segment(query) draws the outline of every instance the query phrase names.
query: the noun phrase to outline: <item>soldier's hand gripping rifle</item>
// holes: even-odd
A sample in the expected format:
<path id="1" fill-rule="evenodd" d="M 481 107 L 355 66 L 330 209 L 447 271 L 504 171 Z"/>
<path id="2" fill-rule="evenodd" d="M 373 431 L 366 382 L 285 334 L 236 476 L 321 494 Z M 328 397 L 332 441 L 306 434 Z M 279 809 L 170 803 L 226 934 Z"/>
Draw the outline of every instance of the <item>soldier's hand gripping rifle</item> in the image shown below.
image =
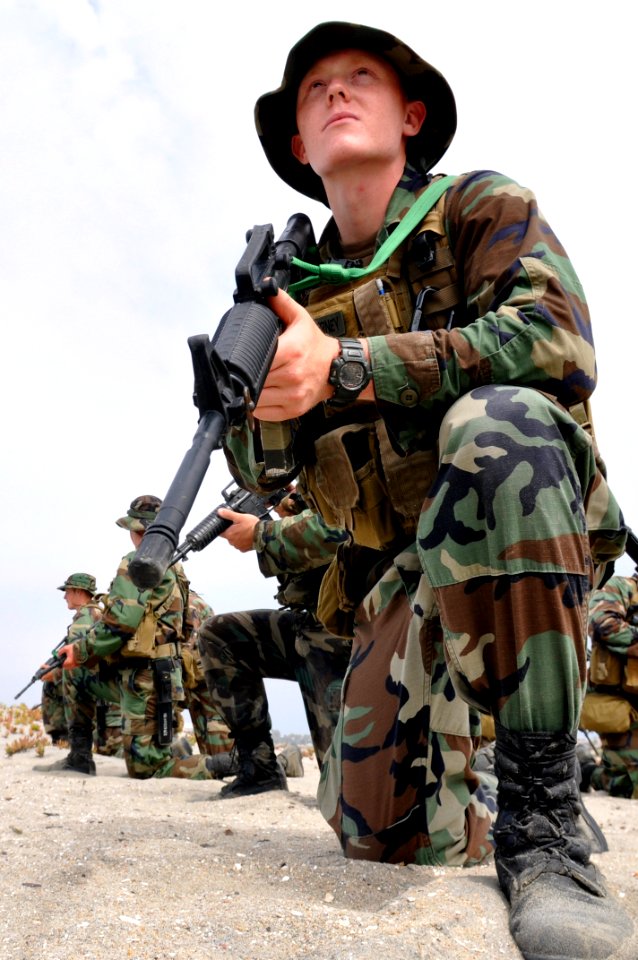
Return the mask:
<path id="1" fill-rule="evenodd" d="M 36 671 L 29 682 L 15 695 L 14 699 L 17 699 L 36 682 L 41 679 L 52 670 L 61 666 L 66 658 L 65 655 L 60 656 L 56 653 L 60 648 L 67 644 L 68 640 L 64 638 L 57 644 L 52 652 L 52 656 Z"/>
<path id="2" fill-rule="evenodd" d="M 137 587 L 144 589 L 158 585 L 167 570 L 177 546 L 180 532 L 191 509 L 209 465 L 212 451 L 221 447 L 224 436 L 229 427 L 246 421 L 254 429 L 253 413 L 276 349 L 278 336 L 282 328 L 279 318 L 267 305 L 266 298 L 275 294 L 278 288 L 286 289 L 291 282 L 292 258 L 306 259 L 315 243 L 311 222 L 305 214 L 295 214 L 290 218 L 280 239 L 274 243 L 272 224 L 256 226 L 249 233 L 247 247 L 235 270 L 236 289 L 233 295 L 234 305 L 222 318 L 212 340 L 206 334 L 188 338 L 194 370 L 194 401 L 199 410 L 198 428 L 156 517 L 145 533 L 142 542 L 129 566 L 129 573 Z M 278 425 L 273 426 L 280 448 L 269 457 L 271 478 L 280 480 L 279 487 L 296 473 L 291 449 L 285 445 L 284 430 Z M 275 446 L 266 442 L 262 423 L 262 447 Z"/>
<path id="3" fill-rule="evenodd" d="M 265 499 L 239 487 L 233 487 L 232 482 L 221 491 L 225 501 L 220 504 L 195 527 L 186 535 L 184 540 L 177 548 L 171 559 L 170 565 L 182 560 L 192 551 L 201 551 L 222 533 L 232 525 L 232 521 L 219 516 L 219 508 L 226 508 L 242 514 L 251 514 L 261 519 L 267 518 L 270 514 L 270 510 L 289 494 L 286 489 L 281 490 Z"/>

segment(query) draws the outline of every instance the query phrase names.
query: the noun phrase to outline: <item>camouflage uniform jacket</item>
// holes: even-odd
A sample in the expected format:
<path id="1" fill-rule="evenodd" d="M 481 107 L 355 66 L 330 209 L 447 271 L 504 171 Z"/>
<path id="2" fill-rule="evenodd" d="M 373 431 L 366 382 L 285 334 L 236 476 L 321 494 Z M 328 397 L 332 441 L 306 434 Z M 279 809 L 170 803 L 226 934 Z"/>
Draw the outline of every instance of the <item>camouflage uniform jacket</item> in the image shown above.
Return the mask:
<path id="1" fill-rule="evenodd" d="M 187 616 L 188 646 L 195 651 L 197 651 L 197 636 L 200 626 L 205 620 L 214 615 L 214 611 L 206 601 L 195 591 L 189 587 Z"/>
<path id="2" fill-rule="evenodd" d="M 618 575 L 611 577 L 603 587 L 592 594 L 589 609 L 589 631 L 592 641 L 597 642 L 606 647 L 614 653 L 623 656 L 638 657 L 638 625 L 630 624 L 630 608 L 638 602 L 638 577 L 627 577 Z"/>
<path id="3" fill-rule="evenodd" d="M 595 356 L 588 309 L 579 280 L 560 243 L 541 213 L 533 193 L 505 176 L 491 171 L 476 171 L 459 176 L 444 195 L 444 228 L 456 268 L 462 298 L 451 326 L 368 337 L 376 402 L 376 413 L 383 418 L 394 448 L 403 455 L 435 448 L 440 420 L 453 402 L 473 388 L 484 384 L 512 384 L 536 388 L 568 407 L 588 399 L 596 384 Z M 384 224 L 377 238 L 377 249 L 426 187 L 422 176 L 408 165 L 389 203 Z M 256 462 L 251 437 L 244 431 L 233 431 L 227 441 L 231 471 L 259 490 L 263 464 Z M 324 263 L 339 256 L 334 221 L 329 222 L 319 243 Z M 326 286 L 312 292 L 328 298 L 340 289 Z"/>
<path id="4" fill-rule="evenodd" d="M 314 614 L 316 610 L 318 592 L 326 567 L 332 560 L 340 543 L 348 541 L 348 533 L 340 528 L 328 527 L 320 516 L 307 508 L 296 516 L 262 521 L 256 525 L 254 542 L 260 569 L 265 577 L 278 576 L 280 587 L 275 597 L 282 606 L 306 610 Z"/>
<path id="5" fill-rule="evenodd" d="M 75 612 L 71 622 L 67 628 L 66 643 L 75 643 L 87 634 L 93 626 L 101 617 L 103 613 L 102 607 L 95 601 L 91 601 Z M 58 682 L 62 677 L 62 666 L 51 672 L 50 682 Z"/>
<path id="6" fill-rule="evenodd" d="M 201 683 L 205 686 L 205 680 L 201 662 L 201 657 L 198 645 L 198 638 L 199 630 L 203 622 L 214 615 L 212 607 L 195 591 L 189 585 L 188 596 L 188 601 L 184 626 L 185 632 L 184 641 L 181 648 L 183 672 L 185 685 L 191 689 Z"/>
<path id="7" fill-rule="evenodd" d="M 133 583 L 128 572 L 129 563 L 136 554 L 132 551 L 123 558 L 105 600 L 105 610 L 102 618 L 85 637 L 80 638 L 77 644 L 79 663 L 83 663 L 92 657 L 111 657 L 117 654 L 125 643 L 133 637 L 142 620 L 149 601 L 155 608 L 167 603 L 172 594 L 172 600 L 159 618 L 156 625 L 156 644 L 175 643 L 181 641 L 183 634 L 184 605 L 174 568 L 169 568 L 158 586 L 152 590 L 139 590 Z"/>
<path id="8" fill-rule="evenodd" d="M 67 643 L 73 643 L 86 635 L 90 630 L 101 618 L 103 614 L 103 610 L 99 603 L 91 601 L 76 611 L 72 621 L 68 628 L 67 635 Z"/>

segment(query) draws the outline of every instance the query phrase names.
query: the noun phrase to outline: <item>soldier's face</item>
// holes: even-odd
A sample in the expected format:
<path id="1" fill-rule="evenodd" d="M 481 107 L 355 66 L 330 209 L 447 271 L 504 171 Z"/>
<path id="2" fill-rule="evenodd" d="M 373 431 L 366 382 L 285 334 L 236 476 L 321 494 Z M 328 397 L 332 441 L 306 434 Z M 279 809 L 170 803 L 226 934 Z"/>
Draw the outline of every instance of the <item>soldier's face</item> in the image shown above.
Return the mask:
<path id="1" fill-rule="evenodd" d="M 67 588 L 64 592 L 64 597 L 66 601 L 68 609 L 72 609 L 75 610 L 86 604 L 89 595 L 84 591 L 78 588 Z"/>
<path id="2" fill-rule="evenodd" d="M 307 73 L 300 84 L 297 99 L 297 120 L 298 132 L 292 139 L 292 153 L 302 164 L 309 164 L 321 178 L 330 177 L 342 169 L 357 163 L 387 163 L 405 155 L 405 139 L 418 133 L 425 117 L 425 107 L 421 102 L 407 100 L 395 71 L 385 60 L 364 51 L 346 50 L 329 55 L 318 61 Z"/>

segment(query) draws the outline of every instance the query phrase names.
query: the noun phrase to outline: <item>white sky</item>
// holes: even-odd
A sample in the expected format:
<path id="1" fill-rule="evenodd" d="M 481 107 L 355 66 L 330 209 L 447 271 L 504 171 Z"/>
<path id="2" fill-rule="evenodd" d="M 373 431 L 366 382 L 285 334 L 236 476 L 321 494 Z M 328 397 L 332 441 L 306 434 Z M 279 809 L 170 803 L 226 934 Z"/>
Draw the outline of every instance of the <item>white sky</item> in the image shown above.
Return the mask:
<path id="1" fill-rule="evenodd" d="M 272 223 L 278 236 L 291 213 L 304 209 L 319 233 L 329 213 L 280 183 L 261 152 L 251 117 L 256 98 L 279 84 L 288 48 L 322 19 L 363 21 L 399 35 L 445 74 L 457 97 L 460 132 L 437 169 L 451 174 L 484 167 L 504 172 L 536 192 L 540 205 L 573 260 L 588 296 L 594 320 L 600 380 L 594 401 L 597 432 L 614 489 L 630 524 L 638 528 L 634 499 L 636 346 L 634 295 L 636 196 L 633 181 L 637 83 L 632 6 L 617 2 L 476 2 L 448 0 L 445 4 L 325 2 L 320 8 L 297 2 L 220 4 L 215 0 L 0 0 L 0 309 L 3 349 L 0 403 L 3 417 L 3 463 L 0 484 L 3 636 L 0 702 L 9 703 L 62 636 L 71 617 L 56 587 L 74 570 L 92 571 L 104 591 L 130 541 L 114 522 L 139 493 L 165 494 L 197 427 L 188 336 L 212 332 L 232 301 L 235 265 L 244 248 L 246 230 L 258 223 Z M 241 555 L 220 539 L 185 565 L 193 585 L 219 612 L 274 605 L 275 582 L 261 578 L 254 555 Z M 272 722 L 283 733 L 308 729 L 296 685 L 269 682 Z M 229 477 L 221 455 L 216 453 L 184 532 L 217 505 Z M 630 573 L 634 565 L 625 557 L 616 569 Z M 25 699 L 38 702 L 39 683 Z"/>

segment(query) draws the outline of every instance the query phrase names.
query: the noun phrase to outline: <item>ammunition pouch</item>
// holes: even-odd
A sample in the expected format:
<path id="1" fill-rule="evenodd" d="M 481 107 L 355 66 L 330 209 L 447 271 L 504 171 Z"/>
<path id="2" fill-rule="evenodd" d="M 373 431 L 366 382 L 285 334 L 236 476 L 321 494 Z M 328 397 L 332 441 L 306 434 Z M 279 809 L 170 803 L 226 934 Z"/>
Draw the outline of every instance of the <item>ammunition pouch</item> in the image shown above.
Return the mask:
<path id="1" fill-rule="evenodd" d="M 622 689 L 626 692 L 633 695 L 638 695 L 638 659 L 634 657 L 628 657 L 624 667 L 624 674 L 622 686 Z"/>
<path id="2" fill-rule="evenodd" d="M 172 678 L 173 660 L 169 658 L 152 659 L 152 667 L 157 699 L 157 724 L 156 739 L 159 746 L 168 746 L 173 740 L 173 715 Z"/>
<path id="3" fill-rule="evenodd" d="M 327 631 L 338 638 L 351 639 L 354 634 L 356 609 L 392 561 L 392 554 L 387 554 L 351 543 L 343 543 L 338 546 L 337 551 L 323 578 L 320 588 L 317 609 L 317 616 Z"/>
<path id="4" fill-rule="evenodd" d="M 120 656 L 125 657 L 146 658 L 144 657 L 153 658 L 154 654 L 158 617 L 155 610 L 148 603 L 143 616 L 133 636 L 129 638 L 118 652 Z"/>
<path id="5" fill-rule="evenodd" d="M 579 725 L 580 729 L 606 734 L 625 733 L 638 721 L 638 710 L 625 698 L 619 695 L 597 692 L 588 692 L 583 703 Z"/>
<path id="6" fill-rule="evenodd" d="M 610 650 L 606 647 L 594 641 L 591 654 L 589 668 L 589 679 L 591 684 L 596 687 L 612 687 L 632 695 L 638 695 L 638 658 L 622 656 Z"/>
<path id="7" fill-rule="evenodd" d="M 424 500 L 436 474 L 437 464 L 435 451 L 420 451 L 403 458 L 393 450 L 384 422 L 380 419 L 370 423 L 354 423 L 338 427 L 315 440 L 315 462 L 306 466 L 303 477 L 304 494 L 328 525 L 349 529 L 356 545 L 376 550 L 389 551 L 399 543 L 415 538 L 418 519 Z"/>
<path id="8" fill-rule="evenodd" d="M 620 687 L 623 673 L 623 662 L 624 658 L 598 643 L 593 642 L 589 666 L 589 680 L 593 686 Z"/>
<path id="9" fill-rule="evenodd" d="M 143 616 L 133 636 L 129 638 L 117 653 L 117 657 L 130 658 L 147 658 L 151 659 L 178 656 L 177 645 L 173 643 L 156 643 L 159 621 L 172 604 L 174 596 L 174 592 L 168 596 L 164 602 L 156 606 L 152 605 L 151 600 L 147 604 Z M 175 590 L 179 590 L 179 586 L 176 584 Z"/>
<path id="10" fill-rule="evenodd" d="M 188 689 L 195 689 L 205 678 L 198 659 L 193 652 L 190 647 L 183 645 L 181 651 L 182 666 L 183 686 Z"/>

